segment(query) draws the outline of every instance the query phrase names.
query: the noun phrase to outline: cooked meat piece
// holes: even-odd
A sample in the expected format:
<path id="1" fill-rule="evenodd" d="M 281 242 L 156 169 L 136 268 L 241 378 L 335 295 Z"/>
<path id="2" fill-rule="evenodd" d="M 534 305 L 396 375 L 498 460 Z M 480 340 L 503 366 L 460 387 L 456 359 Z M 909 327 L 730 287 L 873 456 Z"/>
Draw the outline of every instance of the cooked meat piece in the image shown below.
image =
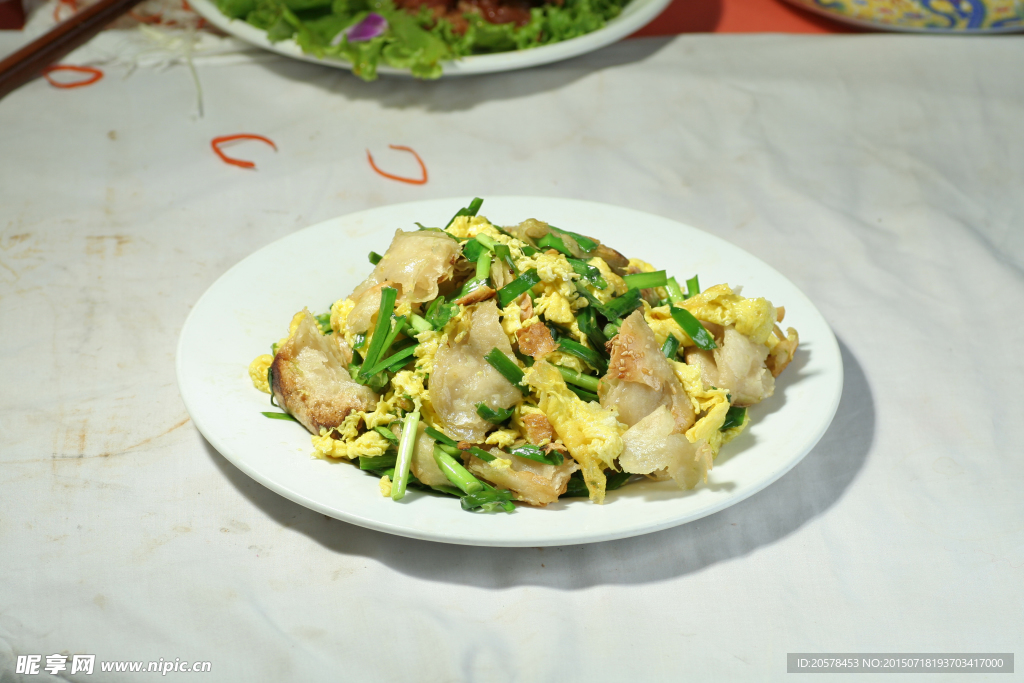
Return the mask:
<path id="1" fill-rule="evenodd" d="M 397 230 L 391 244 L 369 277 L 354 290 L 350 298 L 357 301 L 364 292 L 386 281 L 393 283 L 399 290 L 399 300 L 414 303 L 429 301 L 437 297 L 439 282 L 451 279 L 461 248 L 457 241 L 441 232 L 428 230 L 407 232 Z"/>
<path id="2" fill-rule="evenodd" d="M 519 421 L 522 425 L 527 441 L 534 445 L 545 445 L 555 440 L 557 435 L 553 427 L 547 418 L 543 413 L 528 413 L 519 418 Z"/>
<path id="3" fill-rule="evenodd" d="M 313 315 L 307 311 L 303 319 L 285 344 L 280 347 L 272 364 L 273 392 L 278 404 L 292 415 L 312 433 L 319 434 L 320 428 L 337 428 L 352 411 L 373 411 L 379 398 L 372 390 L 355 382 L 347 371 L 341 351 L 335 341 L 321 333 Z"/>
<path id="4" fill-rule="evenodd" d="M 462 305 L 468 305 L 486 300 L 493 297 L 496 293 L 496 291 L 490 287 L 485 285 L 481 285 L 466 295 L 456 300 L 455 303 Z"/>
<path id="5" fill-rule="evenodd" d="M 694 423 L 695 417 L 692 405 L 670 363 L 662 353 L 654 334 L 647 323 L 641 311 L 637 310 L 624 321 L 619 332 L 611 341 L 611 358 L 608 372 L 599 385 L 599 399 L 604 408 L 617 407 L 620 421 L 630 426 L 634 425 L 651 413 L 660 405 L 669 407 L 676 424 L 676 432 L 683 432 Z"/>
<path id="6" fill-rule="evenodd" d="M 348 330 L 353 333 L 366 333 L 372 325 L 374 316 L 378 313 L 382 296 L 381 290 L 387 286 L 397 288 L 395 283 L 386 280 L 363 290 L 358 294 L 353 293 L 352 297 L 355 303 L 347 318 L 346 323 Z"/>
<path id="7" fill-rule="evenodd" d="M 579 468 L 573 458 L 566 456 L 561 466 L 555 466 L 492 450 L 501 460 L 485 462 L 476 457 L 471 457 L 467 468 L 473 473 L 500 487 L 514 492 L 516 499 L 533 505 L 544 506 L 558 499 L 559 495 L 565 492 L 571 474 Z"/>
<path id="8" fill-rule="evenodd" d="M 477 305 L 466 317 L 459 331 L 438 348 L 434 362 L 434 371 L 430 378 L 430 392 L 432 404 L 447 432 L 452 437 L 475 443 L 483 442 L 486 432 L 495 427 L 477 414 L 477 404 L 482 403 L 493 409 L 506 409 L 516 404 L 522 397 L 520 390 L 515 387 L 483 358 L 496 347 L 515 363 L 511 345 L 500 324 L 497 306 L 492 299 Z"/>
<path id="9" fill-rule="evenodd" d="M 690 347 L 685 352 L 686 364 L 700 368 L 703 382 L 708 385 L 727 390 L 731 395 L 731 404 L 739 406 L 747 406 L 755 404 L 774 393 L 774 377 L 765 364 L 768 354 L 768 347 L 763 344 L 756 344 L 730 326 L 724 329 L 722 343 L 714 351 L 704 351 Z"/>
<path id="10" fill-rule="evenodd" d="M 794 356 L 799 343 L 799 337 L 797 331 L 793 328 L 787 328 L 788 335 L 783 335 L 781 329 L 776 325 L 773 332 L 780 341 L 776 345 L 770 352 L 765 364 L 773 376 L 777 378 L 792 360 Z"/>
<path id="11" fill-rule="evenodd" d="M 521 328 L 516 331 L 520 352 L 539 360 L 552 351 L 557 350 L 558 346 L 554 341 L 549 329 L 543 323 L 537 322 L 527 327 Z"/>
<path id="12" fill-rule="evenodd" d="M 683 488 L 692 489 L 699 481 L 706 480 L 706 472 L 711 469 L 713 459 L 710 449 L 703 440 L 693 445 L 683 434 L 675 433 L 675 421 L 666 406 L 659 406 L 656 410 L 628 429 L 623 435 L 623 451 L 619 458 L 619 464 L 624 472 L 648 475 L 664 471 Z"/>

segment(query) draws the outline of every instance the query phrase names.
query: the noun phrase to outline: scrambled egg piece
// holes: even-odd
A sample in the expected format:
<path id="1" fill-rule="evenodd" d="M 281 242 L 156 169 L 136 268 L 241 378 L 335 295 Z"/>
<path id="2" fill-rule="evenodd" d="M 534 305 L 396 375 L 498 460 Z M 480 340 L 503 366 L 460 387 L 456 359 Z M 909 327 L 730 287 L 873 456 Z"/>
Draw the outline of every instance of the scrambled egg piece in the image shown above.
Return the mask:
<path id="1" fill-rule="evenodd" d="M 727 391 L 723 389 L 714 389 L 703 384 L 699 368 L 675 361 L 670 361 L 676 376 L 680 381 L 693 406 L 695 412 L 699 415 L 703 414 L 685 434 L 687 440 L 694 444 L 703 439 L 710 447 L 713 457 L 717 456 L 722 445 L 736 436 L 742 430 L 746 423 L 725 432 L 720 431 L 725 421 L 730 405 Z"/>
<path id="2" fill-rule="evenodd" d="M 396 398 L 412 400 L 415 410 L 421 410 L 424 404 L 429 402 L 429 391 L 424 384 L 426 376 L 420 372 L 404 370 L 394 374 L 391 384 Z"/>
<path id="3" fill-rule="evenodd" d="M 379 489 L 382 495 L 382 496 L 390 498 L 392 491 L 392 483 L 390 479 L 387 475 L 383 475 L 379 483 Z"/>
<path id="4" fill-rule="evenodd" d="M 501 448 L 510 448 L 521 435 L 515 429 L 499 429 L 489 434 L 486 438 L 485 443 L 491 445 L 495 445 Z"/>
<path id="5" fill-rule="evenodd" d="M 416 338 L 419 343 L 414 352 L 414 356 L 417 360 L 414 366 L 417 372 L 428 374 L 433 372 L 434 359 L 440 344 L 445 336 L 442 332 L 429 330 L 417 334 Z"/>
<path id="6" fill-rule="evenodd" d="M 447 230 L 448 233 L 461 239 L 470 239 L 482 233 L 492 238 L 497 239 L 504 236 L 493 227 L 486 217 L 479 216 L 457 216 Z"/>
<path id="7" fill-rule="evenodd" d="M 615 411 L 602 409 L 598 404 L 583 402 L 566 385 L 560 374 L 554 366 L 544 361 L 539 361 L 526 371 L 525 381 L 534 389 L 538 396 L 538 406 L 545 414 L 569 452 L 580 465 L 590 493 L 590 499 L 596 503 L 603 503 L 605 493 L 606 479 L 603 469 L 607 467 L 615 467 L 614 462 L 623 449 L 622 434 L 626 427 L 618 422 Z"/>
<path id="8" fill-rule="evenodd" d="M 391 443 L 375 430 L 367 431 L 353 440 L 349 441 L 333 439 L 327 429 L 321 429 L 320 434 L 312 436 L 313 445 L 316 450 L 314 455 L 321 458 L 342 458 L 353 459 L 359 456 L 379 456 L 384 454 Z"/>
<path id="9" fill-rule="evenodd" d="M 681 305 L 699 319 L 724 326 L 733 325 L 737 331 L 751 339 L 755 344 L 766 344 L 776 322 L 776 311 L 770 302 L 763 298 L 748 299 L 736 294 L 727 284 L 720 284 L 710 288 L 699 294 L 684 301 Z"/>
<path id="10" fill-rule="evenodd" d="M 588 263 L 598 269 L 609 286 L 604 289 L 600 289 L 588 283 L 588 290 L 602 303 L 606 303 L 615 297 L 625 293 L 628 289 L 628 287 L 623 279 L 613 271 L 603 258 L 597 257 L 593 257 Z"/>
<path id="11" fill-rule="evenodd" d="M 642 301 L 645 319 L 655 336 L 659 346 L 663 345 L 670 335 L 680 341 L 681 346 L 693 345 L 692 341 L 670 315 L 669 306 L 651 307 L 649 303 Z"/>
<path id="12" fill-rule="evenodd" d="M 268 377 L 268 371 L 274 360 L 274 356 L 268 354 L 264 354 L 254 359 L 249 366 L 248 370 L 250 378 L 255 388 L 264 393 L 270 394 L 271 390 L 269 386 Z"/>

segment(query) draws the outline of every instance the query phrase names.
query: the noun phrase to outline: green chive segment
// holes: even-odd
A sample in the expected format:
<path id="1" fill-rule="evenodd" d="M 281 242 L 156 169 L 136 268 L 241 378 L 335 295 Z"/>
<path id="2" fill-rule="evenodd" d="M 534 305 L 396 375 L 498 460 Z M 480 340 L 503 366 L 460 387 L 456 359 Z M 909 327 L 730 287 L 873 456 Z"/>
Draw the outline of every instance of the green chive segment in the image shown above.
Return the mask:
<path id="1" fill-rule="evenodd" d="M 391 498 L 396 502 L 404 497 L 409 479 L 409 472 L 412 456 L 417 439 L 420 414 L 417 410 L 406 414 L 403 420 L 401 436 L 395 467 L 395 475 L 392 485 Z"/>
<path id="2" fill-rule="evenodd" d="M 365 355 L 360 376 L 366 379 L 372 375 L 367 371 L 376 364 L 380 355 L 384 350 L 384 343 L 390 332 L 391 319 L 397 295 L 397 290 L 390 287 L 384 287 L 381 291 L 381 300 L 378 312 L 378 316 L 370 343 L 370 346 Z"/>
<path id="3" fill-rule="evenodd" d="M 294 417 L 287 413 L 281 412 L 262 412 L 261 410 L 261 414 L 268 418 L 282 420 L 297 421 Z"/>
<path id="4" fill-rule="evenodd" d="M 626 275 L 622 278 L 630 288 L 642 289 L 646 289 L 658 287 L 665 287 L 667 283 L 666 271 L 663 270 L 659 271 Z"/>
<path id="5" fill-rule="evenodd" d="M 521 295 L 529 290 L 541 281 L 541 279 L 536 269 L 532 269 L 523 273 L 510 283 L 500 289 L 497 294 L 500 308 L 504 308 Z"/>
<path id="6" fill-rule="evenodd" d="M 473 199 L 469 206 L 459 210 L 452 218 L 445 227 L 446 230 L 451 226 L 458 217 L 463 216 L 467 216 L 469 217 L 476 216 L 483 203 L 483 199 L 478 197 Z"/>
<path id="7" fill-rule="evenodd" d="M 525 395 L 529 393 L 529 388 L 521 384 L 524 376 L 523 370 L 496 347 L 495 347 L 483 358 L 504 377 Z"/>
<path id="8" fill-rule="evenodd" d="M 451 483 L 468 495 L 484 489 L 483 485 L 467 470 L 439 446 L 435 443 L 434 450 L 434 458 L 436 463 L 441 471 Z"/>
<path id="9" fill-rule="evenodd" d="M 736 427 L 741 426 L 744 422 L 746 418 L 746 407 L 733 407 L 728 408 L 726 418 L 720 430 L 723 431 Z"/>
<path id="10" fill-rule="evenodd" d="M 712 336 L 696 318 L 686 309 L 670 306 L 670 311 L 672 316 L 675 321 L 694 342 L 697 347 L 703 350 L 710 350 L 718 348 Z"/>
<path id="11" fill-rule="evenodd" d="M 493 409 L 481 402 L 477 404 L 476 412 L 483 419 L 494 424 L 501 424 L 510 418 L 515 408 L 502 409 L 502 408 Z"/>

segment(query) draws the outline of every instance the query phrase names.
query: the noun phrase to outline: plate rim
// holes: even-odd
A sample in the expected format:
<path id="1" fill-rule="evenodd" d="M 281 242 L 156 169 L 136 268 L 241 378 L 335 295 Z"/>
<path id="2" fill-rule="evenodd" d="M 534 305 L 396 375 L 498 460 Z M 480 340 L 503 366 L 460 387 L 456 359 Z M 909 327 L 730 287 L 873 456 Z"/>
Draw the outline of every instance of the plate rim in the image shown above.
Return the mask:
<path id="1" fill-rule="evenodd" d="M 794 6 L 832 20 L 865 29 L 899 33 L 942 35 L 1004 35 L 1024 32 L 1024 21 L 1016 26 L 1001 28 L 967 29 L 947 28 L 907 27 L 881 21 L 861 19 L 836 11 L 831 11 L 827 8 L 818 6 L 813 0 L 784 0 Z"/>
<path id="2" fill-rule="evenodd" d="M 619 15 L 596 31 L 560 42 L 528 49 L 481 55 L 472 55 L 461 59 L 442 62 L 442 77 L 467 76 L 501 72 L 533 67 L 573 58 L 600 49 L 625 38 L 650 23 L 670 4 L 672 0 L 632 0 Z M 200 15 L 222 31 L 263 49 L 285 56 L 308 62 L 351 71 L 353 66 L 350 62 L 338 59 L 319 58 L 304 52 L 292 38 L 272 44 L 266 37 L 266 33 L 242 20 L 228 17 L 220 12 L 212 0 L 196 0 L 189 5 Z M 381 64 L 376 71 L 382 75 L 414 78 L 409 71 Z"/>
<path id="3" fill-rule="evenodd" d="M 721 243 L 746 255 L 773 276 L 778 278 L 800 295 L 810 310 L 817 314 L 827 335 L 814 341 L 824 344 L 814 352 L 830 355 L 837 380 L 825 412 L 828 416 L 802 448 L 802 452 L 738 495 L 721 498 L 713 504 L 693 510 L 689 513 L 639 527 L 548 538 L 480 538 L 471 534 L 431 532 L 415 526 L 383 521 L 367 515 L 333 508 L 261 473 L 222 440 L 217 430 L 209 427 L 206 416 L 196 410 L 189 390 L 190 378 L 186 377 L 183 360 L 190 332 L 206 299 L 214 297 L 218 286 L 248 262 L 303 233 L 324 228 L 333 223 L 356 220 L 383 210 L 409 210 L 427 204 L 465 205 L 469 199 L 464 197 L 421 200 L 383 205 L 346 214 L 312 224 L 281 237 L 248 254 L 220 275 L 203 293 L 192 307 L 182 326 L 175 352 L 175 374 L 181 398 L 189 415 L 199 432 L 226 459 L 257 483 L 302 506 L 333 518 L 377 531 L 422 540 L 463 545 L 499 547 L 543 547 L 585 544 L 638 536 L 682 525 L 713 514 L 739 503 L 762 491 L 790 471 L 811 452 L 830 427 L 840 404 L 845 377 L 840 347 L 830 326 L 808 297 L 787 278 L 768 264 L 723 238 L 676 220 L 648 212 L 610 204 L 570 198 L 492 195 L 484 199 L 493 202 L 526 202 L 545 201 L 625 211 L 635 215 L 669 222 L 698 232 L 711 241 Z"/>

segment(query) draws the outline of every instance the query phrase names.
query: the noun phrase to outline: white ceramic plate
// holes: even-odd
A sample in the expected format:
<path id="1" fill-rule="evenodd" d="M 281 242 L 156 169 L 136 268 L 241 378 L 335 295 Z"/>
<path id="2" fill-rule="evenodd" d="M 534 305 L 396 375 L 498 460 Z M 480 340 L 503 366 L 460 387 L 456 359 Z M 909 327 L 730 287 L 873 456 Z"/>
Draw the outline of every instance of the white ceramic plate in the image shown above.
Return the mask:
<path id="1" fill-rule="evenodd" d="M 763 296 L 786 309 L 785 323 L 798 329 L 805 361 L 795 362 L 780 378 L 782 388 L 769 401 L 749 409 L 753 425 L 739 438 L 724 447 L 706 484 L 684 492 L 672 482 L 640 482 L 609 493 L 603 506 L 581 499 L 565 499 L 540 510 L 520 505 L 513 514 L 476 514 L 463 511 L 456 499 L 413 491 L 399 504 L 381 496 L 377 479 L 349 464 L 313 459 L 310 435 L 297 423 L 265 418 L 260 411 L 272 410 L 267 396 L 253 388 L 247 372 L 248 363 L 284 335 L 293 314 L 307 306 L 315 312 L 326 311 L 332 302 L 347 295 L 370 271 L 367 253 L 386 249 L 396 228 L 415 229 L 414 222 L 442 226 L 470 198 L 437 200 L 382 207 L 341 217 L 304 229 L 259 250 L 229 270 L 200 298 L 183 327 L 177 353 L 177 376 L 182 397 L 195 425 L 215 448 L 245 473 L 279 494 L 316 511 L 364 527 L 415 538 L 461 544 L 499 546 L 552 546 L 602 541 L 653 532 L 704 517 L 747 498 L 781 477 L 806 455 L 824 433 L 837 409 L 842 387 L 842 364 L 837 342 L 820 313 L 792 283 L 764 263 L 723 240 L 671 220 L 623 208 L 583 201 L 546 198 L 507 197 L 486 199 L 481 213 L 500 226 L 535 217 L 596 238 L 685 278 L 698 272 L 703 287 L 722 282 L 743 286 L 746 296 Z"/>
<path id="2" fill-rule="evenodd" d="M 483 74 L 527 68 L 572 58 L 601 48 L 623 39 L 641 28 L 658 16 L 671 0 L 632 0 L 618 17 L 612 20 L 603 28 L 583 36 L 550 45 L 525 50 L 468 57 L 442 64 L 444 76 Z M 338 68 L 351 69 L 350 62 L 335 59 L 321 59 L 303 52 L 293 39 L 273 43 L 268 40 L 265 32 L 241 20 L 230 19 L 219 11 L 214 2 L 207 0 L 191 0 L 189 5 L 217 28 L 259 47 L 290 57 Z M 382 65 L 377 70 L 382 74 L 410 76 L 407 71 Z"/>

